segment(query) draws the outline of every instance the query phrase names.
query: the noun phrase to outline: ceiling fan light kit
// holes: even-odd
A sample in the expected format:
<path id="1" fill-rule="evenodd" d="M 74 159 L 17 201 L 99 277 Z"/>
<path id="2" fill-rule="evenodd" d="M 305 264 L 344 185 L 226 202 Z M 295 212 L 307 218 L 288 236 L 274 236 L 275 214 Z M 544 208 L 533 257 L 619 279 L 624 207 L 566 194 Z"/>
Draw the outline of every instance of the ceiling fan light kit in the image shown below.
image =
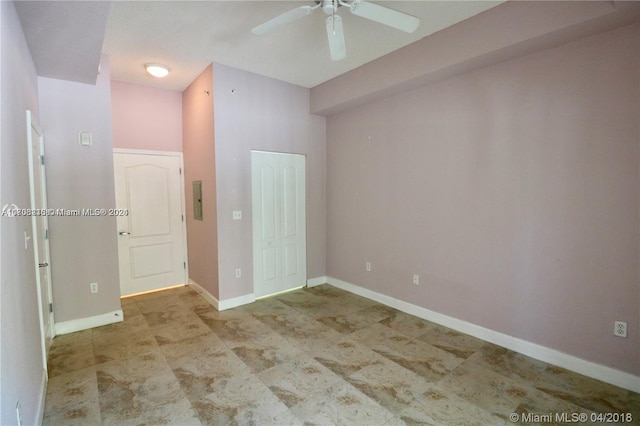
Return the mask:
<path id="1" fill-rule="evenodd" d="M 339 60 L 346 57 L 346 50 L 342 19 L 337 13 L 340 7 L 344 7 L 350 10 L 352 14 L 410 33 L 414 32 L 420 24 L 420 18 L 363 0 L 315 0 L 316 6 L 302 6 L 284 13 L 264 23 L 253 28 L 252 32 L 257 35 L 265 34 L 289 23 L 309 15 L 321 7 L 325 14 L 329 15 L 325 22 L 330 51 L 332 60 Z"/>

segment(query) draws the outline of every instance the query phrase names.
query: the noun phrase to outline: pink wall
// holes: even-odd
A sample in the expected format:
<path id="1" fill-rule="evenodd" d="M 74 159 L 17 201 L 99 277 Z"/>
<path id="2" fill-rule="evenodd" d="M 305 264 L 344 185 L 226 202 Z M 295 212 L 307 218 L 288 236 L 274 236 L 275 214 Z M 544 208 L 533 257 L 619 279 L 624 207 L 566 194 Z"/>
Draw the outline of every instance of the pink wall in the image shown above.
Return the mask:
<path id="1" fill-rule="evenodd" d="M 185 170 L 185 190 L 187 237 L 189 264 L 189 277 L 215 297 L 220 299 L 218 280 L 218 244 L 216 186 L 216 159 L 214 129 L 213 76 L 213 68 L 211 64 L 182 94 L 183 151 Z M 203 201 L 203 221 L 194 220 L 192 181 L 202 181 Z"/>
<path id="2" fill-rule="evenodd" d="M 38 85 L 40 97 L 41 125 L 45 134 L 48 200 L 49 208 L 79 209 L 92 208 L 115 208 L 115 200 L 109 69 L 108 56 L 103 55 L 101 59 L 101 72 L 95 85 L 38 77 Z M 56 323 L 107 314 L 121 309 L 120 296 L 116 217 L 49 217 L 54 309 Z M 78 146 L 77 135 L 80 131 L 93 133 L 93 147 Z M 98 282 L 100 290 L 98 294 L 90 294 L 88 285 L 93 282 Z"/>
<path id="3" fill-rule="evenodd" d="M 29 217 L 1 217 L 1 247 L 0 322 L 2 326 L 0 345 L 0 425 L 16 424 L 16 404 L 20 401 L 24 424 L 41 424 L 46 379 L 43 367 L 33 250 L 31 243 L 25 251 L 24 232 L 31 236 L 31 222 Z M 30 109 L 38 118 L 38 94 L 35 68 L 13 2 L 0 1 L 0 63 L 1 153 L 1 206 L 11 203 L 27 208 L 30 204 L 27 152 L 26 109 Z"/>
<path id="4" fill-rule="evenodd" d="M 114 148 L 166 151 L 182 152 L 182 93 L 152 88 L 120 82 L 112 81 L 111 86 L 112 117 L 113 125 L 113 144 Z"/>
<path id="5" fill-rule="evenodd" d="M 326 115 L 334 114 L 349 107 L 357 106 L 402 90 L 409 90 L 452 75 L 471 71 L 503 60 L 548 48 L 580 38 L 637 22 L 640 18 L 640 2 L 576 1 L 508 1 L 471 18 L 437 32 L 405 47 L 368 63 L 311 89 L 311 112 Z"/>
<path id="6" fill-rule="evenodd" d="M 488 67 L 349 110 L 327 118 L 327 275 L 484 327 L 636 375 L 640 374 L 639 193 L 639 55 L 640 26 L 631 26 Z M 614 319 L 629 323 L 629 337 L 623 340 L 612 335 Z M 420 286 L 412 285 L 412 274 L 420 274 Z M 373 272 L 364 272 L 367 260 L 373 263 Z"/>
<path id="7" fill-rule="evenodd" d="M 217 190 L 220 297 L 224 300 L 253 293 L 253 269 L 251 195 L 251 150 L 260 150 L 306 154 L 307 209 L 307 268 L 308 278 L 316 278 L 325 275 L 326 236 L 325 164 L 326 148 L 325 118 L 309 114 L 309 90 L 265 77 L 214 63 L 215 129 Z M 231 220 L 233 210 L 242 210 L 242 221 Z M 240 267 L 243 273 L 241 278 L 236 278 L 233 271 Z"/>

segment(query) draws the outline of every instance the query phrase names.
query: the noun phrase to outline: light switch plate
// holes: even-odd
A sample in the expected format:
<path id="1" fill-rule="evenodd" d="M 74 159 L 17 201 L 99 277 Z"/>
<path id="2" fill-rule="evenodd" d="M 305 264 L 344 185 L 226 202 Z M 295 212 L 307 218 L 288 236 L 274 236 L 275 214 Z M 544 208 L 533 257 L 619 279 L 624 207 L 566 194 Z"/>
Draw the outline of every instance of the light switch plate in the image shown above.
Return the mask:
<path id="1" fill-rule="evenodd" d="M 241 220 L 242 218 L 242 212 L 240 211 L 233 211 L 233 220 Z"/>
<path id="2" fill-rule="evenodd" d="M 86 132 L 80 132 L 78 135 L 78 141 L 79 145 L 91 147 L 93 144 L 92 137 L 92 133 Z"/>

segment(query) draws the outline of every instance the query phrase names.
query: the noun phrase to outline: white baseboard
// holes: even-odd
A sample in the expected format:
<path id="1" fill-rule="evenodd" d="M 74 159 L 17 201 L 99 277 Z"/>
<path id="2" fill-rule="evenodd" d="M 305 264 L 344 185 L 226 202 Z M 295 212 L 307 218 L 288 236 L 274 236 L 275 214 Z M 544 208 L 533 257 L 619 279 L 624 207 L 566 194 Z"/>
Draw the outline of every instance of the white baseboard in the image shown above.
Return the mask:
<path id="1" fill-rule="evenodd" d="M 61 322 L 55 324 L 55 335 L 67 334 L 115 323 L 123 321 L 123 310 L 117 310 L 107 313 L 85 318 Z"/>
<path id="2" fill-rule="evenodd" d="M 254 294 L 250 292 L 250 294 L 245 295 L 229 299 L 219 301 L 218 309 L 220 311 L 233 308 L 247 304 L 255 302 L 256 298 Z"/>
<path id="3" fill-rule="evenodd" d="M 308 287 L 312 287 L 320 285 L 325 284 L 329 281 L 327 276 L 319 276 L 321 277 L 311 278 L 307 280 L 307 285 Z"/>
<path id="4" fill-rule="evenodd" d="M 330 277 L 326 277 L 326 282 L 333 286 L 370 299 L 415 316 L 444 326 L 520 353 L 535 359 L 573 371 L 580 374 L 635 392 L 640 392 L 640 377 L 609 367 L 589 361 L 549 348 L 464 321 L 376 292 L 371 290 Z"/>
<path id="5" fill-rule="evenodd" d="M 48 375 L 46 370 L 42 368 L 42 374 L 41 385 L 38 399 L 38 403 L 35 415 L 35 419 L 36 423 L 33 424 L 43 424 L 45 407 L 47 389 L 48 379 Z"/>
<path id="6" fill-rule="evenodd" d="M 219 311 L 230 309 L 247 304 L 252 303 L 256 300 L 255 296 L 253 293 L 241 296 L 234 298 L 222 300 L 217 299 L 201 286 L 192 280 L 189 280 L 189 285 L 209 302 L 213 306 Z"/>
<path id="7" fill-rule="evenodd" d="M 219 311 L 219 301 L 212 295 L 206 290 L 193 280 L 189 279 L 189 281 L 188 285 L 201 295 L 208 302 L 215 308 Z"/>

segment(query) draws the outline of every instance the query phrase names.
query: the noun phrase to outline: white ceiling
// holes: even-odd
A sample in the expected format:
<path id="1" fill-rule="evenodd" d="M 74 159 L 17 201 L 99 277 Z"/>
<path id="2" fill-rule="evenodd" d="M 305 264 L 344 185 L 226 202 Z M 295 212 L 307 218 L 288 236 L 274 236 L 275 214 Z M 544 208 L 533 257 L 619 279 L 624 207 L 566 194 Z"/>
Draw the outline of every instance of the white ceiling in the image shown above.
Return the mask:
<path id="1" fill-rule="evenodd" d="M 338 61 L 331 61 L 324 22 L 326 15 L 319 9 L 312 14 L 265 35 L 257 36 L 250 32 L 253 27 L 300 5 L 315 5 L 315 1 L 111 1 L 102 51 L 110 56 L 111 76 L 113 80 L 179 91 L 184 90 L 212 61 L 305 87 L 312 87 L 440 30 L 497 5 L 503 1 L 377 1 L 374 2 L 421 18 L 421 24 L 415 33 L 409 34 L 351 14 L 348 10 L 338 9 L 343 21 L 348 58 Z M 148 62 L 159 62 L 169 66 L 173 72 L 165 79 L 155 79 L 144 73 L 143 64 Z"/>
<path id="2" fill-rule="evenodd" d="M 80 2 L 54 1 L 15 1 L 16 7 L 38 76 L 75 81 L 83 83 L 95 84 L 109 8 L 109 1 L 84 1 Z"/>
<path id="3" fill-rule="evenodd" d="M 421 18 L 421 24 L 412 35 L 354 15 L 344 8 L 337 10 L 343 19 L 347 57 L 340 61 L 331 61 L 324 22 L 326 15 L 319 8 L 312 14 L 262 36 L 251 34 L 252 28 L 282 13 L 303 5 L 315 5 L 315 0 L 255 1 L 238 0 L 226 1 L 209 0 L 193 1 L 122 1 L 92 0 L 88 1 L 18 0 L 16 6 L 38 75 L 95 84 L 100 52 L 110 55 L 111 79 L 120 81 L 182 92 L 212 61 L 309 88 L 324 82 L 502 3 L 504 1 L 460 1 L 454 0 L 372 1 Z M 159 80 L 146 74 L 143 65 L 149 62 L 168 64 L 172 71 L 168 77 Z"/>

